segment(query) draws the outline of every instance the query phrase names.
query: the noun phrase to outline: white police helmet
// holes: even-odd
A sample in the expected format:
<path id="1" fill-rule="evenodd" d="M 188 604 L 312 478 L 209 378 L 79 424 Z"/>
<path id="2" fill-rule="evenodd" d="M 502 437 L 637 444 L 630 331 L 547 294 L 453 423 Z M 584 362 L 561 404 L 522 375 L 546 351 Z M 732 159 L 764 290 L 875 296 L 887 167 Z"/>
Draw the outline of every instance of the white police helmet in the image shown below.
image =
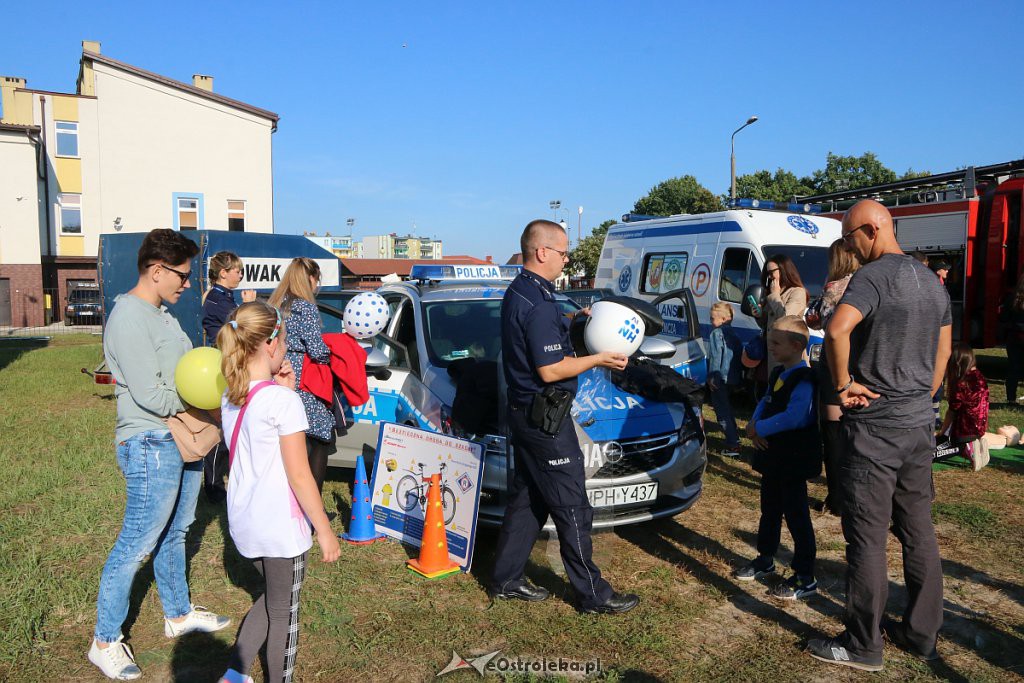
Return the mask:
<path id="1" fill-rule="evenodd" d="M 363 292 L 352 298 L 345 307 L 343 320 L 345 332 L 358 339 L 366 339 L 374 336 L 384 329 L 389 319 L 389 308 L 387 302 L 378 294 L 374 292 Z"/>
<path id="2" fill-rule="evenodd" d="M 628 307 L 611 301 L 601 300 L 592 305 L 589 319 L 584 330 L 584 342 L 591 354 L 606 352 L 622 353 L 628 356 L 633 354 L 640 346 L 644 338 L 645 323 L 636 312 Z"/>

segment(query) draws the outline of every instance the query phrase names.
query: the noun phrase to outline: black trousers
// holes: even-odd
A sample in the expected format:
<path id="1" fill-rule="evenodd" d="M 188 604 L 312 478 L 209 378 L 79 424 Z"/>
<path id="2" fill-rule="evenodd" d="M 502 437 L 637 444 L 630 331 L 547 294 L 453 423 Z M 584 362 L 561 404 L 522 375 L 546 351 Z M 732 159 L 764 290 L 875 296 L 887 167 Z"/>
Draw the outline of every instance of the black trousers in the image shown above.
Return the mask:
<path id="1" fill-rule="evenodd" d="M 823 460 L 827 489 L 825 507 L 834 514 L 841 515 L 842 503 L 842 495 L 838 481 L 840 465 L 844 444 L 841 433 L 841 421 L 821 420 L 820 425 L 823 449 Z"/>
<path id="2" fill-rule="evenodd" d="M 583 456 L 576 436 L 573 419 L 567 417 L 557 435 L 550 436 L 528 424 L 524 410 L 514 406 L 508 413 L 515 456 L 515 474 L 498 540 L 492 580 L 492 588 L 498 592 L 513 589 L 523 584 L 525 567 L 538 535 L 550 514 L 556 528 L 562 561 L 581 608 L 586 609 L 602 604 L 611 597 L 613 590 L 592 561 L 592 534 L 593 510 L 586 495 Z"/>
<path id="3" fill-rule="evenodd" d="M 842 435 L 846 444 L 840 470 L 840 482 L 843 493 L 842 527 L 847 544 L 846 558 L 848 563 L 844 645 L 857 654 L 882 654 L 883 642 L 880 628 L 888 593 L 886 546 L 891 521 L 894 534 L 902 545 L 904 574 L 909 599 L 903 617 L 906 637 L 918 652 L 929 652 L 934 646 L 942 621 L 942 569 L 931 513 L 934 491 L 932 479 L 932 459 L 935 443 L 931 424 L 910 428 L 884 427 L 843 419 Z"/>
<path id="4" fill-rule="evenodd" d="M 328 456 L 336 452 L 336 448 L 334 444 L 322 441 L 307 434 L 306 439 L 307 455 L 310 468 L 317 485 L 319 491 L 322 492 L 327 470 Z"/>
<path id="5" fill-rule="evenodd" d="M 792 568 L 796 574 L 813 577 L 816 554 L 816 542 L 808 505 L 806 480 L 778 474 L 762 475 L 760 493 L 761 513 L 757 543 L 758 556 L 765 558 L 774 558 L 780 543 L 783 518 L 793 538 L 794 548 Z"/>
<path id="6" fill-rule="evenodd" d="M 227 473 L 228 469 L 228 450 L 226 445 L 222 442 L 213 448 L 210 453 L 205 456 L 203 465 L 204 471 L 204 486 L 207 491 L 218 489 L 223 492 L 226 487 L 224 481 L 224 477 Z"/>

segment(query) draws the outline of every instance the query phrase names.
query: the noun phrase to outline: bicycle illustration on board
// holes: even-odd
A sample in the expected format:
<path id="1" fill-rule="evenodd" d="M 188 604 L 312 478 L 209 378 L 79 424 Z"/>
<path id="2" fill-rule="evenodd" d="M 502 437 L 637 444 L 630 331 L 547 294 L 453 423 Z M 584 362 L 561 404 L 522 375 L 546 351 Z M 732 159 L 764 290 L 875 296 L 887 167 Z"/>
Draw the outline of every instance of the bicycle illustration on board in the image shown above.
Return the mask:
<path id="1" fill-rule="evenodd" d="M 397 502 L 403 511 L 410 512 L 418 504 L 421 510 L 425 514 L 430 478 L 424 476 L 424 463 L 418 463 L 419 476 L 411 469 L 406 470 L 409 474 L 403 476 L 399 481 L 396 488 Z M 445 527 L 450 524 L 455 515 L 456 509 L 456 497 L 445 476 L 446 464 L 441 462 L 440 466 L 441 482 L 441 499 Z"/>

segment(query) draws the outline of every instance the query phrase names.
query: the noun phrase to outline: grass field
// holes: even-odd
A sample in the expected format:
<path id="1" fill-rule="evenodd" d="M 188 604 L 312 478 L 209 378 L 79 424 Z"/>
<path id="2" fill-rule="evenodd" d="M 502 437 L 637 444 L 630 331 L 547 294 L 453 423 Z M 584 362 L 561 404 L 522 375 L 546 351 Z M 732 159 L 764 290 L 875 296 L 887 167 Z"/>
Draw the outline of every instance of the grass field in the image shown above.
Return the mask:
<path id="1" fill-rule="evenodd" d="M 751 556 L 758 516 L 757 477 L 743 461 L 719 458 L 714 433 L 704 496 L 693 509 L 671 520 L 599 534 L 595 539 L 596 560 L 615 587 L 639 592 L 644 602 L 632 613 L 615 617 L 580 616 L 571 607 L 554 539 L 537 543 L 528 574 L 556 596 L 541 605 L 490 603 L 483 587 L 493 557 L 494 537 L 485 534 L 478 542 L 473 573 L 424 583 L 404 570 L 405 549 L 394 543 L 345 548 L 337 565 L 319 564 L 315 550 L 303 594 L 298 681 L 429 681 L 451 660 L 453 651 L 466 658 L 500 650 L 504 657 L 600 660 L 602 681 L 853 680 L 861 675 L 818 663 L 800 651 L 807 638 L 839 631 L 843 605 L 844 545 L 837 517 L 814 516 L 819 552 L 820 595 L 798 604 L 773 601 L 765 585 L 736 583 L 729 572 Z M 112 452 L 114 409 L 109 388 L 95 386 L 77 370 L 98 364 L 101 349 L 92 336 L 62 338 L 52 347 L 29 350 L 0 346 L 0 464 L 4 473 L 0 496 L 0 680 L 104 680 L 85 658 L 95 620 L 95 595 L 101 568 L 121 522 L 125 489 Z M 989 681 L 1020 680 L 1024 672 L 1024 511 L 1021 468 L 992 466 L 977 474 L 962 468 L 936 472 L 935 518 L 944 562 L 946 622 L 939 645 L 943 660 L 930 666 L 887 647 L 886 668 L 875 680 L 928 680 Z M 126 631 L 147 680 L 212 681 L 222 672 L 235 629 L 171 641 L 163 637 L 160 604 L 148 566 L 136 584 Z M 259 578 L 227 539 L 224 511 L 201 498 L 188 543 L 193 600 L 238 620 L 249 607 Z M 1024 410 L 1001 404 L 1003 359 L 997 354 L 984 356 L 981 369 L 993 380 L 993 424 L 1024 424 Z M 328 510 L 346 518 L 350 472 L 339 469 L 324 490 Z M 897 614 L 903 599 L 900 552 L 894 538 L 890 544 L 890 611 Z M 475 671 L 459 671 L 444 678 L 459 682 L 479 679 Z M 782 564 L 789 562 L 789 538 L 784 532 Z M 811 496 L 820 501 L 825 487 L 815 482 Z M 508 680 L 531 680 L 528 674 L 514 674 Z"/>

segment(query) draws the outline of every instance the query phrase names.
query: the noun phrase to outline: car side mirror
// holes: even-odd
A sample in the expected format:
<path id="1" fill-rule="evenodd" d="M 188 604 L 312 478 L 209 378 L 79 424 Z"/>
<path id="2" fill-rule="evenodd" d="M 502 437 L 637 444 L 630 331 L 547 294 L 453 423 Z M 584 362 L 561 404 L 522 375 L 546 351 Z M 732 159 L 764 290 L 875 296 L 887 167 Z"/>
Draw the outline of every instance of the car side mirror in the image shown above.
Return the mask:
<path id="1" fill-rule="evenodd" d="M 762 313 L 762 308 L 761 304 L 764 294 L 764 289 L 762 285 L 758 284 L 753 284 L 746 289 L 743 295 L 741 303 L 741 311 L 746 315 L 753 317 L 760 317 Z"/>
<path id="2" fill-rule="evenodd" d="M 639 353 L 650 358 L 662 359 L 671 357 L 676 353 L 676 348 L 674 344 L 662 338 L 656 337 L 645 337 L 639 348 Z"/>
<path id="3" fill-rule="evenodd" d="M 377 370 L 387 368 L 390 362 L 388 356 L 380 349 L 372 348 L 367 351 L 366 368 L 368 373 L 372 373 Z"/>

